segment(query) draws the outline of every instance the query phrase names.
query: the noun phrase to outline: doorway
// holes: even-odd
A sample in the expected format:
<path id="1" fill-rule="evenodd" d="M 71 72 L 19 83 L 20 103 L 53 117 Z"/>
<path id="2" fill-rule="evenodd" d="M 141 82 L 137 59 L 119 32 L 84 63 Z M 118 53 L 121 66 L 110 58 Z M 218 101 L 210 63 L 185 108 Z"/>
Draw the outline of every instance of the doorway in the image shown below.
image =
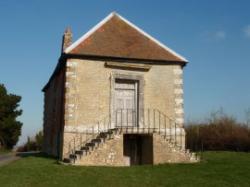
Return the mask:
<path id="1" fill-rule="evenodd" d="M 138 165 L 149 164 L 153 164 L 153 139 L 152 135 L 148 135 L 128 134 L 124 134 L 123 149 L 124 156 L 128 157 L 130 165 Z"/>
<path id="2" fill-rule="evenodd" d="M 114 102 L 115 116 L 115 120 L 116 126 L 121 127 L 133 127 L 138 125 L 138 82 L 136 81 L 130 80 L 116 79 L 115 82 L 115 92 L 114 96 L 115 96 Z"/>

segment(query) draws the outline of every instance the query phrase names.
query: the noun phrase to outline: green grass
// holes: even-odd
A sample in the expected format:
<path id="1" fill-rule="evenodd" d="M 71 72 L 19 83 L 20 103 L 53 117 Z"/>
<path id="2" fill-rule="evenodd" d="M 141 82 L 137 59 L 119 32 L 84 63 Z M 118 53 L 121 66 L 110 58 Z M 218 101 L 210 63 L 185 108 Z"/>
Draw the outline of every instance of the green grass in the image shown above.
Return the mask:
<path id="1" fill-rule="evenodd" d="M 5 149 L 0 149 L 0 155 L 11 153 L 11 150 Z"/>
<path id="2" fill-rule="evenodd" d="M 23 158 L 8 165 L 0 167 L 0 187 L 7 186 L 100 186 L 104 187 L 121 186 L 153 186 L 215 186 L 250 186 L 250 153 L 222 152 L 207 152 L 203 154 L 204 161 L 197 164 L 167 164 L 155 166 L 116 167 L 95 167 L 73 166 L 66 166 L 57 164 L 56 160 L 49 158 L 32 156 Z"/>

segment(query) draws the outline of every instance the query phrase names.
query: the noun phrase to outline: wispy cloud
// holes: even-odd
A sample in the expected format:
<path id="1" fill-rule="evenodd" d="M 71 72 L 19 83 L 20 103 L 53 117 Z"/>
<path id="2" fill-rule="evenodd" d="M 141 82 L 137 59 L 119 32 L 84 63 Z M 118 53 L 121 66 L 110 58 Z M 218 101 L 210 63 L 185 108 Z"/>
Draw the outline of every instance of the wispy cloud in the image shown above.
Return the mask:
<path id="1" fill-rule="evenodd" d="M 225 39 L 226 38 L 226 34 L 225 31 L 217 31 L 214 33 L 214 37 L 219 40 Z"/>
<path id="2" fill-rule="evenodd" d="M 243 29 L 243 30 L 245 34 L 246 37 L 250 38 L 250 25 L 249 25 L 247 26 Z"/>
<path id="3" fill-rule="evenodd" d="M 220 41 L 225 39 L 227 35 L 225 31 L 223 30 L 220 30 L 216 31 L 207 31 L 202 34 L 203 38 L 207 41 Z"/>

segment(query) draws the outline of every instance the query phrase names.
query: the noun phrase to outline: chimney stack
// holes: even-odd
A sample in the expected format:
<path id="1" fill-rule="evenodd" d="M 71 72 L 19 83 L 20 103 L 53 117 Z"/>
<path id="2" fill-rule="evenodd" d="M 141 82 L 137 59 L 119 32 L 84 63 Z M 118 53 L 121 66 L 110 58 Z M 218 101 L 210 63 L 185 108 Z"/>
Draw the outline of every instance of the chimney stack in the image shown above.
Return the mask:
<path id="1" fill-rule="evenodd" d="M 72 32 L 70 28 L 68 27 L 67 27 L 64 33 L 62 41 L 62 52 L 61 50 L 62 54 L 68 46 L 69 47 L 72 43 Z"/>

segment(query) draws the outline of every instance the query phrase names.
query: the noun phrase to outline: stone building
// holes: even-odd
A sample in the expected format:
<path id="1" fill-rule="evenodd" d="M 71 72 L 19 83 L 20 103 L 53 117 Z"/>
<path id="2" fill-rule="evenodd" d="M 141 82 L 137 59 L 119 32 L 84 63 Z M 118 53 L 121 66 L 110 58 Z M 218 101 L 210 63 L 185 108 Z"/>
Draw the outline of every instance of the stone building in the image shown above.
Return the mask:
<path id="1" fill-rule="evenodd" d="M 43 89 L 44 95 L 44 151 L 52 155 L 57 156 L 63 161 L 78 165 L 100 165 L 123 166 L 142 164 L 154 164 L 170 162 L 192 162 L 196 161 L 195 157 L 185 149 L 185 131 L 183 127 L 184 120 L 183 101 L 183 67 L 188 63 L 186 59 L 155 39 L 121 16 L 116 13 L 112 13 L 72 44 L 72 34 L 70 29 L 66 29 L 63 37 L 62 52 L 57 65 L 49 81 Z"/>

